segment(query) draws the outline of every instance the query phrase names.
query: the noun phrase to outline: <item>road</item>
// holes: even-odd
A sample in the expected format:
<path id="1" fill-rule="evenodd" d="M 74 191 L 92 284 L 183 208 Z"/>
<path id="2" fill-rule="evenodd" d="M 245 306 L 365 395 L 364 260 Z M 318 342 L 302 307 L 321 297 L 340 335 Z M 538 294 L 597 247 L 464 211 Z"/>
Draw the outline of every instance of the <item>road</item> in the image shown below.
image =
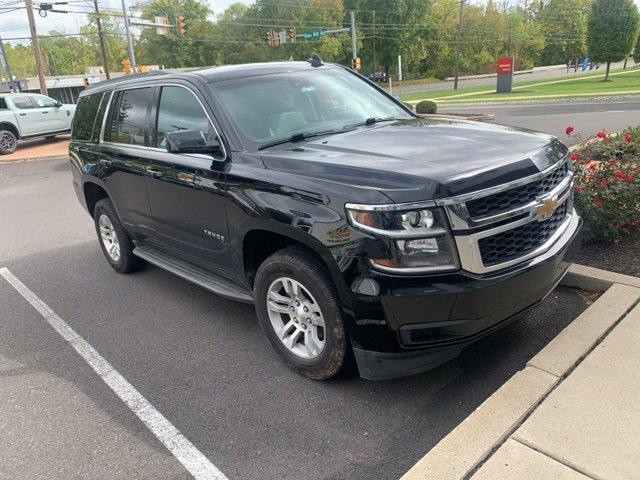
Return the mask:
<path id="1" fill-rule="evenodd" d="M 176 458 L 48 323 L 55 316 L 80 335 L 92 347 L 80 348 L 92 358 L 99 354 L 153 407 L 142 411 L 161 415 L 230 479 L 396 479 L 478 406 L 584 309 L 587 304 L 575 291 L 559 288 L 541 305 L 505 329 L 466 349 L 458 358 L 430 372 L 413 377 L 383 382 L 364 381 L 352 373 L 330 382 L 315 382 L 302 378 L 282 365 L 261 333 L 252 307 L 224 300 L 152 266 L 132 275 L 115 274 L 101 254 L 91 219 L 81 208 L 72 191 L 70 169 L 65 159 L 0 164 L 0 264 L 34 293 L 26 299 L 0 276 L 0 430 L 0 478 L 37 478 L 182 479 L 190 476 Z M 166 436 L 176 432 L 164 428 Z"/>
<path id="2" fill-rule="evenodd" d="M 523 73 L 514 76 L 514 84 L 525 81 L 540 80 L 540 81 L 554 78 L 580 76 L 584 73 L 580 71 L 576 72 L 572 70 L 568 73 L 563 65 L 558 67 L 550 67 L 544 70 L 539 69 L 535 70 L 531 73 Z M 403 94 L 438 90 L 445 89 L 453 89 L 453 81 L 439 81 L 439 82 L 417 85 L 403 85 L 401 89 Z M 479 85 L 490 85 L 495 86 L 496 82 L 496 77 L 477 77 L 473 78 L 462 79 L 458 82 L 460 87 Z M 622 68 L 624 62 L 619 62 L 612 64 L 612 69 Z M 394 94 L 399 94 L 400 90 L 395 83 L 393 89 Z M 599 71 L 604 72 L 602 66 Z"/>
<path id="3" fill-rule="evenodd" d="M 532 129 L 552 134 L 557 136 L 568 144 L 576 144 L 579 140 L 574 137 L 570 138 L 565 135 L 565 127 L 570 124 L 575 127 L 575 133 L 580 132 L 583 139 L 593 136 L 599 129 L 605 129 L 611 133 L 631 126 L 640 124 L 640 98 L 631 98 L 627 99 L 611 101 L 604 99 L 573 101 L 490 105 L 482 104 L 441 107 L 438 113 L 479 113 L 495 116 L 490 122 Z"/>

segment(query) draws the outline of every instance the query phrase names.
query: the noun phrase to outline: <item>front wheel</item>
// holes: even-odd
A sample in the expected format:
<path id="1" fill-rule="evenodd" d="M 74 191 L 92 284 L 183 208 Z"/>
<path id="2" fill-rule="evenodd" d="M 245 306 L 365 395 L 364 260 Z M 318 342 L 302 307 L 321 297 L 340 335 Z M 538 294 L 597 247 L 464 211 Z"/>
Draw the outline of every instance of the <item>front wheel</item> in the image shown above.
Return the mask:
<path id="1" fill-rule="evenodd" d="M 325 380 L 337 375 L 344 365 L 347 351 L 347 343 L 342 310 L 333 282 L 327 271 L 317 258 L 300 247 L 289 247 L 274 254 L 264 261 L 257 272 L 254 289 L 258 319 L 271 344 L 284 360 L 286 364 L 299 373 L 309 378 L 317 380 Z"/>
<path id="2" fill-rule="evenodd" d="M 15 134 L 9 130 L 0 130 L 0 154 L 10 154 L 16 151 L 17 145 L 17 139 Z"/>

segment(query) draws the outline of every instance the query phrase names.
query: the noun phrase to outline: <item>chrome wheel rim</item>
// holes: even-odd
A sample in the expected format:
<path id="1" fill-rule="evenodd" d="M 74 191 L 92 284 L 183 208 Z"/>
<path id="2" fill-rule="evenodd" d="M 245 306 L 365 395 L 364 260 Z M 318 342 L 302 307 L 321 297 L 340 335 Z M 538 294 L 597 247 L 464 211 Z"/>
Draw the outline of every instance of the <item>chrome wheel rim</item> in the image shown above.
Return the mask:
<path id="1" fill-rule="evenodd" d="M 277 279 L 272 283 L 267 292 L 267 308 L 272 327 L 278 338 L 287 349 L 299 357 L 306 359 L 312 359 L 317 357 L 322 353 L 325 343 L 325 324 L 321 310 L 318 303 L 306 287 L 296 280 L 288 277 L 282 277 Z"/>
<path id="2" fill-rule="evenodd" d="M 98 220 L 101 239 L 107 253 L 114 262 L 118 262 L 120 258 L 120 247 L 118 238 L 113 225 L 111 221 L 107 215 L 101 214 Z"/>
<path id="3" fill-rule="evenodd" d="M 2 131 L 0 134 L 0 148 L 4 151 L 10 151 L 14 149 L 17 141 L 14 135 L 6 131 Z"/>

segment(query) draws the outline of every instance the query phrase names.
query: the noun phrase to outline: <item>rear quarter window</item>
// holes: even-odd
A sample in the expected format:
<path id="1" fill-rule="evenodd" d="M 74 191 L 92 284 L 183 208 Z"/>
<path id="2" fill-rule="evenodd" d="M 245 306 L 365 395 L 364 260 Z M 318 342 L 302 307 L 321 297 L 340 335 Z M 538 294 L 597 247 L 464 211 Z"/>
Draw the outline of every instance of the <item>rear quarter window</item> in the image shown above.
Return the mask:
<path id="1" fill-rule="evenodd" d="M 0 97 L 0 110 L 6 110 L 8 108 L 5 99 L 2 97 Z"/>
<path id="2" fill-rule="evenodd" d="M 101 118 L 104 113 L 104 108 L 101 108 L 103 93 L 97 93 L 81 97 L 77 106 L 72 125 L 72 140 L 95 141 L 97 138 L 102 121 Z M 98 130 L 94 134 L 94 128 Z"/>

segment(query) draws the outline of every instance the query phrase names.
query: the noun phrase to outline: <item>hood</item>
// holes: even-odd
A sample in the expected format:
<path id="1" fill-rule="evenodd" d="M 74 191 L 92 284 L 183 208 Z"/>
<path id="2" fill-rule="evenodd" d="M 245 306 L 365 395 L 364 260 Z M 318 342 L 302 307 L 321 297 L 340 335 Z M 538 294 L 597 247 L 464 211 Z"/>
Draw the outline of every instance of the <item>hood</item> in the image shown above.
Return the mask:
<path id="1" fill-rule="evenodd" d="M 466 121 L 444 117 L 433 117 L 387 122 L 317 139 L 300 144 L 288 144 L 263 150 L 262 155 L 266 167 L 365 188 L 377 188 L 395 203 L 449 197 L 498 185 L 540 172 L 566 155 L 567 147 L 552 136 L 522 129 L 491 124 Z"/>

